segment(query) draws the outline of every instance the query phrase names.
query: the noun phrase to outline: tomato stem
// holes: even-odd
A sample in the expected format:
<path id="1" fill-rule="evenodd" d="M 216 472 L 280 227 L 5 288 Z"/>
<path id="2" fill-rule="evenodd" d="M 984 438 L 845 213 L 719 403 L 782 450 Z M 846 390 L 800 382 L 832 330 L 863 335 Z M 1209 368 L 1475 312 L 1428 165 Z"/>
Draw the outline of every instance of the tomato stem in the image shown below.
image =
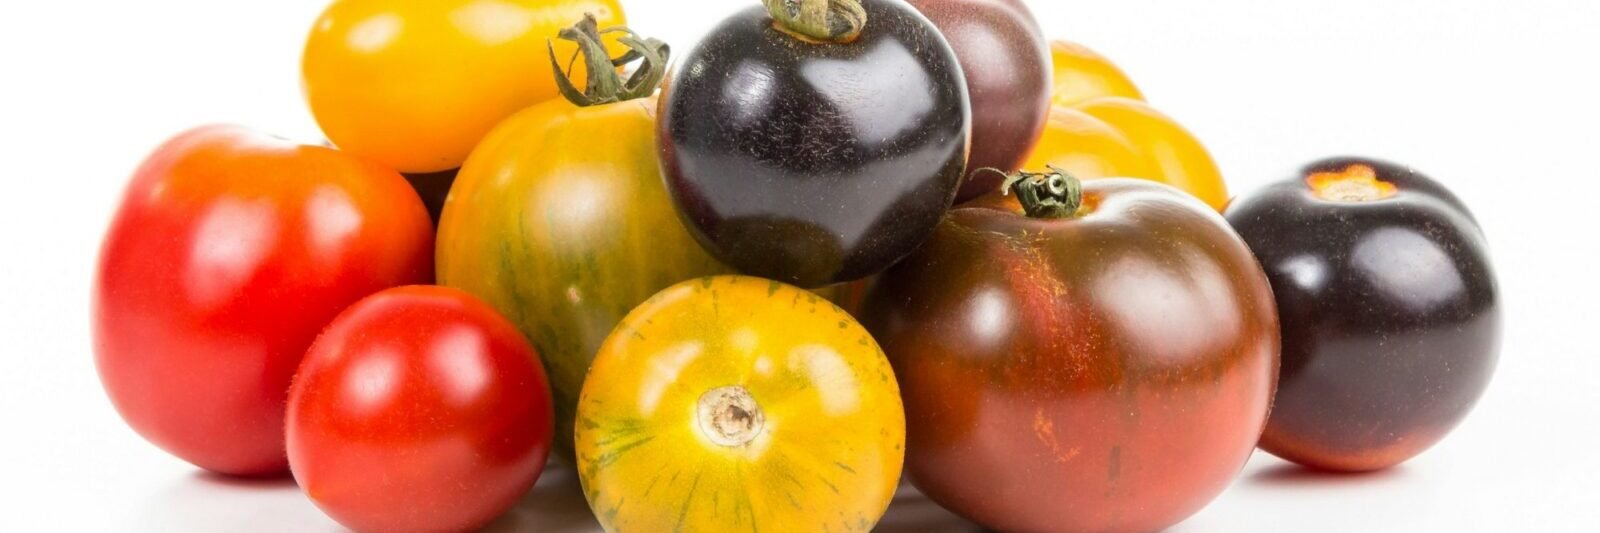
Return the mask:
<path id="1" fill-rule="evenodd" d="M 778 29 L 799 37 L 823 42 L 844 43 L 853 42 L 863 31 L 867 22 L 867 15 L 859 0 L 763 0 Z"/>
<path id="2" fill-rule="evenodd" d="M 559 31 L 558 38 L 579 44 L 579 48 L 564 70 L 554 50 L 553 42 L 547 42 L 551 62 L 555 66 L 557 86 L 563 96 L 573 104 L 583 107 L 614 103 L 643 98 L 653 95 L 665 76 L 671 47 L 659 39 L 642 37 L 626 27 L 618 26 L 601 30 L 594 15 L 586 13 L 583 19 L 573 26 Z M 585 90 L 579 91 L 572 81 L 572 66 L 581 54 L 587 71 Z M 629 48 L 627 52 L 615 58 L 610 57 L 603 40 L 606 34 L 620 33 L 617 42 Z M 623 80 L 617 69 L 635 61 L 641 61 L 632 75 Z"/>
<path id="3" fill-rule="evenodd" d="M 1034 173 L 1023 171 L 1008 175 L 1001 187 L 1002 194 L 1015 194 L 1026 215 L 1031 218 L 1054 219 L 1075 217 L 1082 204 L 1082 181 L 1063 170 L 1052 165 L 1046 167 L 1051 171 L 1044 173 Z M 978 171 L 1006 174 L 998 169 L 985 168 Z"/>

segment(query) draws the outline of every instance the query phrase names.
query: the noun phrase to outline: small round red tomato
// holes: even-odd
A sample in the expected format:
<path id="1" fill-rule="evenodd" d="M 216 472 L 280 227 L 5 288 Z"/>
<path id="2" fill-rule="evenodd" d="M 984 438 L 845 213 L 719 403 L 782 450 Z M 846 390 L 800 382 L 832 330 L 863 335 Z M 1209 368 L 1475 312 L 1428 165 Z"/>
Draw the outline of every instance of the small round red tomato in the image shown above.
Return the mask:
<path id="1" fill-rule="evenodd" d="M 254 475 L 281 473 L 287 468 L 282 430 L 286 390 L 305 351 L 328 321 L 348 305 L 383 288 L 431 280 L 432 229 L 425 209 L 403 178 L 393 171 L 328 148 L 299 145 L 232 126 L 211 126 L 183 133 L 158 149 L 135 173 L 104 241 L 94 286 L 93 327 L 97 368 L 107 392 L 124 419 L 150 442 L 202 468 L 227 474 Z"/>
<path id="2" fill-rule="evenodd" d="M 360 531 L 465 531 L 485 526 L 516 502 L 537 480 L 548 456 L 553 431 L 550 389 L 537 353 L 515 327 L 486 304 L 459 290 L 432 286 L 412 286 L 388 290 L 360 301 L 338 316 L 310 349 L 291 390 L 287 423 L 288 455 L 296 481 L 317 505 L 342 524 Z"/>
<path id="3" fill-rule="evenodd" d="M 862 319 L 886 351 L 900 381 L 907 417 L 907 470 L 913 482 L 935 502 L 986 527 L 1004 531 L 1155 531 L 1178 523 L 1220 494 L 1249 458 L 1267 417 L 1278 365 L 1278 320 L 1268 280 L 1241 239 L 1214 210 L 1176 189 L 1142 180 L 1109 179 L 1084 182 L 1079 197 L 1074 180 L 1061 174 L 1028 176 L 1012 196 L 988 195 L 952 211 L 921 249 L 881 276 L 866 304 Z"/>

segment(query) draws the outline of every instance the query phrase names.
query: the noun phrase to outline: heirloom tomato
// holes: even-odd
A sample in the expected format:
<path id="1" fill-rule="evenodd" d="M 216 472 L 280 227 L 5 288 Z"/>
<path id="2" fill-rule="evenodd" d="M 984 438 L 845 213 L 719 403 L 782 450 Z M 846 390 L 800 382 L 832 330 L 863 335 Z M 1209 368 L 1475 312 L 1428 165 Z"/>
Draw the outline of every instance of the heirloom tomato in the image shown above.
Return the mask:
<path id="1" fill-rule="evenodd" d="M 970 127 L 967 89 L 955 55 L 936 27 L 903 0 L 767 0 L 768 8 L 752 7 L 726 19 L 686 57 L 663 92 L 658 129 L 661 162 L 671 195 L 692 233 L 715 256 L 742 272 L 810 287 L 853 281 L 881 271 L 916 248 L 952 203 L 965 168 Z"/>
<path id="2" fill-rule="evenodd" d="M 1107 177 L 1132 177 L 1165 183 L 1196 196 L 1219 211 L 1226 206 L 1229 196 L 1221 173 L 1212 157 L 1196 137 L 1177 122 L 1144 102 L 1122 97 L 1101 97 L 1088 100 L 1071 107 L 1056 107 L 1042 137 L 1026 163 L 1029 168 L 1057 167 L 1070 172 L 1082 172 L 1084 179 Z"/>
<path id="3" fill-rule="evenodd" d="M 264 475 L 285 471 L 283 423 L 285 396 L 295 369 L 319 331 L 343 308 L 365 296 L 391 286 L 431 281 L 432 230 L 424 207 L 400 175 L 365 160 L 323 147 L 299 145 L 235 127 L 211 126 L 186 132 L 161 146 L 135 173 L 104 241 L 94 285 L 93 324 L 97 368 L 115 408 L 137 432 L 165 450 L 202 468 L 227 474 Z"/>
<path id="4" fill-rule="evenodd" d="M 1278 367 L 1278 324 L 1269 283 L 1244 243 L 1214 210 L 1173 188 L 1141 180 L 1113 179 L 1084 182 L 1059 173 L 1021 175 L 1009 197 L 996 193 L 954 209 L 921 250 L 882 275 L 867 302 L 863 320 L 885 348 L 901 382 L 907 417 L 907 468 L 911 479 L 933 502 L 990 528 L 1007 531 L 1156 531 L 1182 521 L 1218 495 L 1246 463 L 1265 423 Z"/>
<path id="5" fill-rule="evenodd" d="M 1275 406 L 1261 442 L 1262 449 L 1289 460 L 1322 469 L 1360 471 L 1385 468 L 1403 462 L 1437 443 L 1466 416 L 1487 387 L 1498 360 L 1501 329 L 1501 304 L 1484 234 L 1464 204 L 1443 186 L 1409 168 L 1371 159 L 1333 158 L 1308 165 L 1296 175 L 1236 200 L 1226 214 L 1264 265 L 1277 299 L 1283 327 L 1283 369 Z"/>
<path id="6" fill-rule="evenodd" d="M 1057 40 L 1050 43 L 1053 74 L 1052 102 L 1055 106 L 1070 107 L 1095 98 L 1111 96 L 1143 101 L 1144 96 L 1134 83 L 1119 67 L 1102 55 L 1080 44 Z"/>
<path id="7" fill-rule="evenodd" d="M 812 293 L 778 282 L 738 275 L 689 280 L 659 293 L 628 315 L 606 341 L 583 388 L 576 439 L 580 477 L 590 505 L 606 531 L 868 531 L 881 519 L 898 485 L 904 454 L 905 420 L 895 376 L 878 345 L 848 313 Z"/>
<path id="8" fill-rule="evenodd" d="M 558 99 L 526 109 L 496 128 L 469 158 L 450 194 L 441 223 L 437 261 L 441 283 L 466 290 L 488 302 L 519 326 L 542 353 L 555 394 L 557 455 L 571 460 L 572 418 L 587 368 L 602 342 L 626 312 L 660 290 L 683 280 L 727 271 L 701 248 L 682 225 L 664 188 L 655 155 L 653 104 L 648 97 L 586 107 Z M 655 61 L 640 68 L 656 76 L 665 65 L 664 48 L 648 48 Z M 597 43 L 599 38 L 593 22 L 587 20 L 573 37 Z M 634 96 L 648 96 L 658 78 L 633 85 Z M 631 96 L 593 92 L 575 97 L 581 101 Z M 595 75 L 619 78 L 613 69 L 600 69 Z M 604 51 L 595 47 L 593 59 L 608 62 Z M 622 90 L 620 78 L 599 85 Z"/>
<path id="9" fill-rule="evenodd" d="M 958 204 L 993 190 L 998 183 L 990 174 L 972 171 L 976 169 L 993 168 L 1008 172 L 1017 170 L 1042 133 L 1050 105 L 1051 76 L 1047 44 L 1032 14 L 1021 0 L 910 0 L 911 4 L 928 17 L 947 39 L 959 59 L 968 87 L 971 103 L 972 127 L 968 174 L 957 198 Z"/>
<path id="10" fill-rule="evenodd" d="M 622 24 L 624 13 L 616 0 L 337 0 L 315 22 L 305 48 L 302 65 L 303 87 L 312 112 L 325 134 L 341 148 L 407 173 L 431 173 L 459 167 L 479 140 L 500 121 L 523 108 L 558 96 L 546 44 L 559 30 L 590 12 L 607 24 Z"/>
<path id="11" fill-rule="evenodd" d="M 288 456 L 296 481 L 317 506 L 341 523 L 358 531 L 468 531 L 484 526 L 509 508 L 533 485 L 543 469 L 552 441 L 552 412 L 549 387 L 537 354 L 518 330 L 486 304 L 459 290 L 430 286 L 409 286 L 384 291 L 357 302 L 338 316 L 310 348 L 290 391 L 286 427 Z"/>

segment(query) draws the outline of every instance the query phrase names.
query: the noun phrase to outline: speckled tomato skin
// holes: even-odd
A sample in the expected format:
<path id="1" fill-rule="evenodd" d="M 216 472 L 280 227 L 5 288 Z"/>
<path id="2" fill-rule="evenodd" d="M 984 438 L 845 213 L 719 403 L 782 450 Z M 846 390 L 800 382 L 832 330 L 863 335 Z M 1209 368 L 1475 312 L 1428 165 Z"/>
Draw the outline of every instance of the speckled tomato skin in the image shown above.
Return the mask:
<path id="1" fill-rule="evenodd" d="M 1261 447 L 1272 454 L 1316 468 L 1343 471 L 1366 471 L 1390 467 L 1416 456 L 1440 441 L 1466 417 L 1488 386 L 1498 361 L 1502 319 L 1498 287 L 1484 234 L 1464 204 L 1441 184 L 1405 166 L 1365 158 L 1338 157 L 1311 163 L 1295 175 L 1240 198 L 1228 207 L 1227 216 L 1261 261 L 1273 285 L 1282 318 L 1284 352 L 1281 383 Z M 1370 202 L 1333 202 L 1318 198 L 1305 181 L 1311 174 L 1344 171 L 1355 164 L 1374 169 L 1377 179 L 1396 185 L 1395 196 Z"/>
<path id="2" fill-rule="evenodd" d="M 1174 188 L 1139 180 L 1109 179 L 1085 182 L 1085 208 L 1077 219 L 1042 220 L 1023 217 L 1013 197 L 988 196 L 953 211 L 921 250 L 883 275 L 867 302 L 863 320 L 888 353 L 902 385 L 908 417 L 908 471 L 915 485 L 940 505 L 988 527 L 1008 531 L 1154 531 L 1173 525 L 1200 509 L 1222 491 L 1247 461 L 1265 423 L 1278 367 L 1278 323 L 1268 282 L 1246 246 L 1215 211 Z"/>

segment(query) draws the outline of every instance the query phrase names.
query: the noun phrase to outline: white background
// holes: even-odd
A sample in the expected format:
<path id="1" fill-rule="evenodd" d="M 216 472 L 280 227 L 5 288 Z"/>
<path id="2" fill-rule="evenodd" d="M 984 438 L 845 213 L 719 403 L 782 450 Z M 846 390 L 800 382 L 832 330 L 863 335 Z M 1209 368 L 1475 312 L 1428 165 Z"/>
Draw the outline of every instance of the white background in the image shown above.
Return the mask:
<path id="1" fill-rule="evenodd" d="M 1481 1 L 1031 1 L 1049 36 L 1080 41 L 1112 57 L 1135 78 L 1152 102 L 1184 122 L 1211 147 L 1235 191 L 1257 186 L 1319 156 L 1348 153 L 1381 156 L 1414 165 L 1454 188 L 1476 211 L 1493 243 L 1509 322 L 1502 362 L 1492 387 L 1474 414 L 1442 445 L 1402 467 L 1374 475 L 1339 477 L 1307 473 L 1260 453 L 1226 494 L 1174 531 L 1595 531 L 1600 525 L 1600 368 L 1595 261 L 1600 250 L 1600 156 L 1599 3 L 1592 0 Z M 153 0 L 134 2 L 8 2 L 0 19 L 0 331 L 0 530 L 264 531 L 337 529 L 287 482 L 242 482 L 206 475 L 146 444 L 122 424 L 101 391 L 92 364 L 87 323 L 88 289 L 99 241 L 126 178 L 146 152 L 176 132 L 204 123 L 235 122 L 314 143 L 321 137 L 302 104 L 297 70 L 303 39 L 324 0 Z M 624 0 L 634 28 L 685 47 L 724 13 L 756 0 Z M 533 531 L 586 531 L 587 518 L 570 471 L 557 471 L 500 527 Z M 906 531 L 970 530 L 916 497 L 906 496 L 885 524 Z"/>

